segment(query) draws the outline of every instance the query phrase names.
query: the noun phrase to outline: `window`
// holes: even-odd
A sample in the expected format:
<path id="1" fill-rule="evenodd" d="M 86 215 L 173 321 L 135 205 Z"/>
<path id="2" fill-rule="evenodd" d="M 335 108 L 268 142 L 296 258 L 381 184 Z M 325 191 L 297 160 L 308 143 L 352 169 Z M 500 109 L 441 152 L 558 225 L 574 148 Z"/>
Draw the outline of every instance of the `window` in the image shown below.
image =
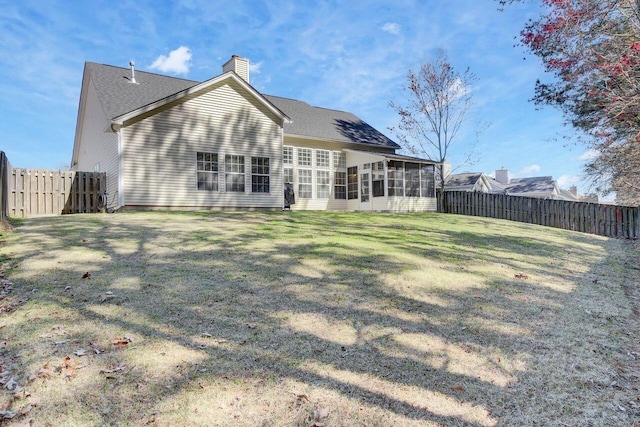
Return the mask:
<path id="1" fill-rule="evenodd" d="M 404 196 L 404 168 L 403 162 L 397 161 L 389 161 L 388 166 L 388 196 Z"/>
<path id="2" fill-rule="evenodd" d="M 212 191 L 218 191 L 218 156 L 216 153 L 200 152 L 196 152 L 196 159 L 197 185 L 197 190 Z"/>
<path id="3" fill-rule="evenodd" d="M 421 197 L 435 197 L 435 188 L 434 169 L 434 165 L 426 165 L 422 164 L 421 167 Z"/>
<path id="4" fill-rule="evenodd" d="M 293 168 L 284 168 L 284 182 L 287 183 L 293 183 L 294 181 Z"/>
<path id="5" fill-rule="evenodd" d="M 269 158 L 261 157 L 251 157 L 252 166 L 251 164 L 252 193 L 269 193 L 270 189 L 269 182 Z"/>
<path id="6" fill-rule="evenodd" d="M 384 197 L 384 164 L 381 160 L 380 162 L 372 163 L 371 168 L 372 166 L 372 183 L 373 197 Z"/>
<path id="7" fill-rule="evenodd" d="M 420 171 L 418 163 L 411 163 L 407 162 L 405 165 L 405 196 L 410 197 L 420 197 Z"/>
<path id="8" fill-rule="evenodd" d="M 371 164 L 369 163 L 364 163 L 363 165 L 363 169 L 365 170 L 369 170 L 371 168 Z"/>
<path id="9" fill-rule="evenodd" d="M 346 199 L 346 172 L 335 171 L 334 174 L 334 199 Z"/>
<path id="10" fill-rule="evenodd" d="M 230 155 L 225 155 L 225 187 L 227 192 L 245 192 L 245 173 L 244 156 Z"/>
<path id="11" fill-rule="evenodd" d="M 319 199 L 324 199 L 329 198 L 330 192 L 330 171 L 318 170 L 316 172 L 316 197 Z"/>
<path id="12" fill-rule="evenodd" d="M 357 167 L 350 167 L 347 169 L 348 187 L 348 199 L 358 199 L 358 175 Z"/>
<path id="13" fill-rule="evenodd" d="M 311 158 L 312 154 L 312 150 L 308 148 L 298 148 L 298 165 L 303 166 L 310 166 L 312 165 Z"/>
<path id="14" fill-rule="evenodd" d="M 346 157 L 345 153 L 335 151 L 337 152 L 332 152 L 333 156 L 333 167 L 336 169 L 346 169 Z"/>
<path id="15" fill-rule="evenodd" d="M 308 169 L 299 169 L 298 172 L 298 197 L 303 198 L 312 198 L 312 171 Z"/>
<path id="16" fill-rule="evenodd" d="M 361 174 L 361 202 L 369 202 L 369 174 L 367 173 L 363 173 L 365 174 Z"/>
<path id="17" fill-rule="evenodd" d="M 324 167 L 328 168 L 330 166 L 329 162 L 330 156 L 329 157 L 330 152 L 327 150 L 316 150 L 316 166 L 319 167 Z"/>
<path id="18" fill-rule="evenodd" d="M 283 163 L 286 164 L 293 164 L 293 147 L 289 146 L 284 146 L 283 149 Z"/>
<path id="19" fill-rule="evenodd" d="M 94 172 L 100 172 L 100 164 L 99 162 L 95 164 L 94 167 Z"/>

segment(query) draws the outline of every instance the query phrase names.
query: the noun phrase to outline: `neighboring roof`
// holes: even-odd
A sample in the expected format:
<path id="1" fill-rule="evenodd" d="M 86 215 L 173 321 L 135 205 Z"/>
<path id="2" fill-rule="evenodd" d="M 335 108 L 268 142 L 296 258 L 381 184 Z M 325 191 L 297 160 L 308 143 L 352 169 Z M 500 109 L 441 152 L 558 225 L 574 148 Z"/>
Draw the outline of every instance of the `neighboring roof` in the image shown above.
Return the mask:
<path id="1" fill-rule="evenodd" d="M 402 147 L 353 114 L 348 112 L 311 106 L 306 102 L 269 95 L 264 96 L 290 117 L 293 122 L 285 124 L 284 131 L 287 135 L 342 141 L 350 143 L 363 143 L 370 145 L 398 149 Z"/>
<path id="2" fill-rule="evenodd" d="M 106 115 L 111 119 L 121 116 L 201 84 L 200 82 L 135 70 L 136 84 L 130 82 L 131 69 L 107 65 L 85 62 L 85 73 L 89 73 L 90 77 Z M 260 95 L 291 119 L 293 123 L 285 123 L 284 132 L 289 135 L 369 145 L 388 148 L 399 149 L 399 145 L 353 114 L 348 112 L 315 107 L 301 101 L 274 96 Z"/>
<path id="3" fill-rule="evenodd" d="M 580 198 L 569 191 L 564 189 L 559 189 L 559 195 L 563 200 L 576 201 L 580 201 Z"/>
<path id="4" fill-rule="evenodd" d="M 519 193 L 551 193 L 556 189 L 555 182 L 551 176 L 544 176 L 542 177 L 532 177 L 511 179 L 509 184 L 506 188 L 508 194 Z"/>
<path id="5" fill-rule="evenodd" d="M 453 174 L 446 178 L 445 182 L 445 186 L 447 189 L 454 188 L 470 187 L 468 188 L 474 187 L 481 178 L 484 173 L 468 172 L 466 173 Z"/>

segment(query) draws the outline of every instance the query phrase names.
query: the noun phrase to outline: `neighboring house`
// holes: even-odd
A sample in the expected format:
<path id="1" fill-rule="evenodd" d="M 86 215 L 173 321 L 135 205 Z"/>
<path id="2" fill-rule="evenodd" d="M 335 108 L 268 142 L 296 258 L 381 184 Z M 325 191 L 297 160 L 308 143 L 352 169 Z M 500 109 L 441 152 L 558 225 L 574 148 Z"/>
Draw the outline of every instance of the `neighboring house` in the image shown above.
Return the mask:
<path id="1" fill-rule="evenodd" d="M 464 173 L 454 174 L 449 175 L 445 181 L 445 191 L 462 191 L 503 194 L 505 191 L 505 187 L 490 177 L 481 172 L 468 172 Z"/>
<path id="2" fill-rule="evenodd" d="M 436 209 L 434 181 L 435 161 L 395 154 L 400 146 L 351 113 L 315 107 L 301 101 L 262 94 L 249 84 L 249 61 L 234 55 L 223 67 L 223 74 L 203 82 L 199 82 L 133 70 L 89 62 L 85 63 L 71 169 L 106 172 L 109 201 L 115 207 L 126 208 L 215 209 L 219 208 L 280 209 L 285 207 L 284 189 L 287 182 L 294 190 L 295 202 L 291 209 L 329 210 L 429 211 Z"/>
<path id="3" fill-rule="evenodd" d="M 469 172 L 449 175 L 445 182 L 445 191 L 466 191 L 499 194 L 504 194 L 514 196 L 532 197 L 576 201 L 582 200 L 577 194 L 577 190 L 574 186 L 569 190 L 565 190 L 558 187 L 557 182 L 551 176 L 518 178 L 510 178 L 509 170 L 501 169 L 495 171 L 495 179 L 480 172 Z"/>

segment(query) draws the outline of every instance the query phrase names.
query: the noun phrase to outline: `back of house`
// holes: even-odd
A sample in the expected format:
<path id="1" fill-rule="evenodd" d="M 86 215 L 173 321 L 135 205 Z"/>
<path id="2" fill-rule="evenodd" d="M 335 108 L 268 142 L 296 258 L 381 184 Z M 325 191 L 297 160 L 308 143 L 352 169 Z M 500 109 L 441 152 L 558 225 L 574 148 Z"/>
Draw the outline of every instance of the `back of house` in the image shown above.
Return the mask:
<path id="1" fill-rule="evenodd" d="M 135 70 L 133 63 L 127 68 L 86 62 L 84 71 L 72 161 L 72 169 L 106 172 L 110 208 L 132 209 L 283 209 L 289 204 L 284 196 L 285 188 L 292 190 L 295 202 L 290 208 L 301 210 L 431 211 L 436 209 L 434 179 L 435 161 L 396 154 L 400 146 L 352 113 L 312 106 L 302 101 L 262 94 L 249 84 L 249 60 L 234 55 L 223 67 L 223 73 L 207 81 L 199 82 Z"/>

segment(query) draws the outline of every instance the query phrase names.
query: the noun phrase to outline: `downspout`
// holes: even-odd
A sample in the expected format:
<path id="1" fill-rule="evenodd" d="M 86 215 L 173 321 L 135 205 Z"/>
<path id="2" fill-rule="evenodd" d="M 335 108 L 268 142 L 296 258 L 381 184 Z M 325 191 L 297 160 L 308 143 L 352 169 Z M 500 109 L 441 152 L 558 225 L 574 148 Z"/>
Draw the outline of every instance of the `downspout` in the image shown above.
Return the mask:
<path id="1" fill-rule="evenodd" d="M 284 125 L 284 118 L 282 124 L 280 131 L 281 135 L 280 140 L 281 138 L 281 155 L 280 159 L 281 165 L 281 184 L 280 197 L 282 197 L 281 210 L 284 211 L 285 209 L 285 202 L 286 204 L 284 193 L 286 184 L 284 181 L 284 137 L 283 133 Z"/>
<path id="2" fill-rule="evenodd" d="M 124 205 L 124 176 L 123 172 L 124 168 L 123 153 L 123 134 L 122 136 L 123 130 L 122 126 L 114 123 L 112 123 L 111 126 L 112 130 L 116 133 L 117 137 L 118 161 L 118 188 L 117 192 L 118 196 L 118 208 L 122 208 Z"/>

